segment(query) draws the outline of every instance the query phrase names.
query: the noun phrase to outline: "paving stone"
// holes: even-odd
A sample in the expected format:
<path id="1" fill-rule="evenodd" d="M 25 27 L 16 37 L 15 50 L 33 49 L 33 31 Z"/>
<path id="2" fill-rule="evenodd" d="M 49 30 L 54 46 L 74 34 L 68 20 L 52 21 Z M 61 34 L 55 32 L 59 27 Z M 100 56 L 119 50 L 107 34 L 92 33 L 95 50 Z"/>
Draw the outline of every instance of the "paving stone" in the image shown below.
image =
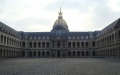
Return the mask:
<path id="1" fill-rule="evenodd" d="M 120 59 L 112 59 L 104 58 L 106 59 L 102 58 L 13 58 L 9 59 L 0 59 L 0 75 L 119 75 L 120 73 Z"/>

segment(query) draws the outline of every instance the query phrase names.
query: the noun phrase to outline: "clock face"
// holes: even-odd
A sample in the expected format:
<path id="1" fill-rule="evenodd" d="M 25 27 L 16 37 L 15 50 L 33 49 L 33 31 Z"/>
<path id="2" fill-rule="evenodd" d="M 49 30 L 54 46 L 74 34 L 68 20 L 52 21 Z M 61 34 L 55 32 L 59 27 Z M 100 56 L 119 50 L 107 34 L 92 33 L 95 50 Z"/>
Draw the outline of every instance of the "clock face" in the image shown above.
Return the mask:
<path id="1" fill-rule="evenodd" d="M 57 36 L 57 39 L 60 39 L 60 36 Z"/>

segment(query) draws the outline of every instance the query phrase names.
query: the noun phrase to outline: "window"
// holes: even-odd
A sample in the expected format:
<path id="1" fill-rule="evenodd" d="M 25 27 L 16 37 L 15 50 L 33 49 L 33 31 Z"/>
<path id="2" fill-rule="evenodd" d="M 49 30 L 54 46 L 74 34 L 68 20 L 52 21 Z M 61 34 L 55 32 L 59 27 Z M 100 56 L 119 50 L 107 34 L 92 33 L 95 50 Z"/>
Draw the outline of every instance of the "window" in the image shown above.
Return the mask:
<path id="1" fill-rule="evenodd" d="M 74 39 L 75 39 L 74 35 L 73 38 Z"/>
<path id="2" fill-rule="evenodd" d="M 88 36 L 86 36 L 86 39 L 88 39 Z"/>
<path id="3" fill-rule="evenodd" d="M 71 39 L 71 37 L 68 37 L 68 39 Z"/>
<path id="4" fill-rule="evenodd" d="M 32 37 L 30 37 L 30 40 L 32 40 Z"/>
<path id="5" fill-rule="evenodd" d="M 47 38 L 48 39 L 49 39 L 48 35 Z"/>
<path id="6" fill-rule="evenodd" d="M 82 37 L 81 35 L 81 39 L 84 39 L 83 35 Z"/>
<path id="7" fill-rule="evenodd" d="M 77 39 L 79 39 L 79 36 L 77 36 Z"/>
<path id="8" fill-rule="evenodd" d="M 44 35 L 43 38 L 44 39 L 45 39 Z"/>
<path id="9" fill-rule="evenodd" d="M 41 37 L 38 37 L 38 39 L 41 39 Z"/>
<path id="10" fill-rule="evenodd" d="M 36 37 L 33 38 L 36 39 Z"/>

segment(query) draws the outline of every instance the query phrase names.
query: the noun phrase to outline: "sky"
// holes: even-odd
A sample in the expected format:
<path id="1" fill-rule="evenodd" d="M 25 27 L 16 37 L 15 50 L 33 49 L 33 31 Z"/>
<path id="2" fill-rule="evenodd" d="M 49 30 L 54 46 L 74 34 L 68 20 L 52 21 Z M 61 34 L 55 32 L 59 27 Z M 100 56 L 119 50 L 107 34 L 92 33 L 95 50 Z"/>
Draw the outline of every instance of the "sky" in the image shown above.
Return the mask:
<path id="1" fill-rule="evenodd" d="M 74 32 L 77 31 L 95 31 L 100 30 L 107 26 L 119 18 L 120 18 L 120 0 L 0 0 L 0 21 L 14 29 L 18 31 L 31 32 L 47 32 L 51 31 L 54 23 L 58 18 L 58 14 L 60 10 L 60 6 L 61 6 L 61 10 L 63 14 L 63 18 L 67 23 L 69 30 Z"/>

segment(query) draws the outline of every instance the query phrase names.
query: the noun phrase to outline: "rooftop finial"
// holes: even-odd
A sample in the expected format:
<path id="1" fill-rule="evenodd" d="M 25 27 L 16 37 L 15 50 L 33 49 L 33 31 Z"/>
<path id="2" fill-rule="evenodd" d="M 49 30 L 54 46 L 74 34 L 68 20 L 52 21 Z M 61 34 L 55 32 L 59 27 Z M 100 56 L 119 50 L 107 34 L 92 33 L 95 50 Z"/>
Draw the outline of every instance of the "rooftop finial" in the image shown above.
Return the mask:
<path id="1" fill-rule="evenodd" d="M 61 6 L 60 7 L 59 17 L 58 18 L 62 19 L 62 17 Z"/>

